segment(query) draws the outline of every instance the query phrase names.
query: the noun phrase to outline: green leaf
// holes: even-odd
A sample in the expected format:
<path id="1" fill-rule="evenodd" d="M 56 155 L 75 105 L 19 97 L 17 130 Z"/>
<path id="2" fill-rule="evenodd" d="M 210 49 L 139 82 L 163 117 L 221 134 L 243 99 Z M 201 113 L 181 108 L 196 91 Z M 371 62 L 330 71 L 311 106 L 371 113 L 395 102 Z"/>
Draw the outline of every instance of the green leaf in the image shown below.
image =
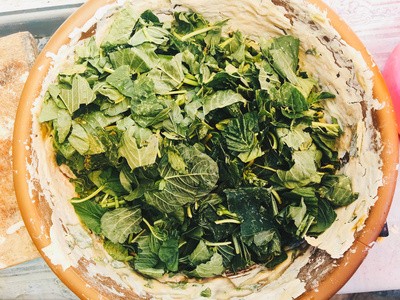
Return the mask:
<path id="1" fill-rule="evenodd" d="M 89 200 L 79 203 L 73 203 L 74 209 L 76 213 L 84 224 L 91 230 L 97 234 L 101 234 L 101 221 L 100 223 L 101 218 L 109 209 L 104 208 L 100 205 L 94 201 Z"/>
<path id="2" fill-rule="evenodd" d="M 311 225 L 311 226 L 307 232 L 308 237 L 309 236 L 317 236 L 321 234 L 327 230 L 333 223 L 336 219 L 337 215 L 335 211 L 333 209 L 328 201 L 324 199 L 319 199 L 318 204 L 318 214 L 315 220 L 315 224 Z"/>
<path id="3" fill-rule="evenodd" d="M 308 110 L 308 105 L 306 99 L 303 95 L 293 84 L 287 82 L 282 85 L 282 86 L 279 91 L 279 93 L 278 104 L 282 106 L 286 107 L 295 112 L 302 112 Z"/>
<path id="4" fill-rule="evenodd" d="M 159 60 L 157 55 L 155 53 L 153 47 L 136 47 L 134 48 L 127 48 L 113 52 L 109 54 L 110 60 L 114 68 L 116 69 L 122 66 L 127 65 L 129 66 L 132 73 L 141 73 L 149 71 L 153 69 L 157 64 Z"/>
<path id="5" fill-rule="evenodd" d="M 111 257 L 116 260 L 121 261 L 129 261 L 133 259 L 133 256 L 128 255 L 128 249 L 123 246 L 123 245 L 116 243 L 114 243 L 108 240 L 105 240 L 103 244 L 104 248 Z"/>
<path id="6" fill-rule="evenodd" d="M 217 253 L 214 253 L 210 260 L 208 262 L 198 265 L 194 271 L 188 273 L 190 274 L 188 275 L 199 278 L 211 277 L 215 276 L 220 275 L 225 272 L 225 268 L 223 265 L 223 259 L 221 255 Z"/>
<path id="7" fill-rule="evenodd" d="M 211 258 L 212 254 L 212 253 L 208 248 L 203 240 L 201 240 L 197 246 L 191 254 L 190 254 L 189 258 L 190 262 L 192 262 L 193 265 L 197 265 L 201 263 L 203 263 L 207 261 Z"/>
<path id="8" fill-rule="evenodd" d="M 201 292 L 200 295 L 201 297 L 205 297 L 207 298 L 211 297 L 212 293 L 211 289 L 209 288 L 207 288 Z"/>
<path id="9" fill-rule="evenodd" d="M 38 118 L 38 120 L 41 124 L 42 123 L 56 119 L 58 116 L 58 112 L 60 109 L 56 104 L 54 100 L 50 98 L 48 98 L 48 99 L 44 101 L 41 112 Z"/>
<path id="10" fill-rule="evenodd" d="M 184 80 L 184 75 L 182 65 L 182 52 L 173 57 L 170 61 L 165 61 L 158 65 L 158 69 L 155 68 L 145 75 L 154 82 L 154 86 L 156 94 L 164 94 L 171 91 L 179 85 Z"/>
<path id="11" fill-rule="evenodd" d="M 240 116 L 229 121 L 226 127 L 222 132 L 223 137 L 224 136 L 228 149 L 240 153 L 238 156 L 243 162 L 248 162 L 254 159 L 263 155 L 263 154 L 255 134 L 259 131 L 258 125 L 257 112 L 250 112 Z"/>
<path id="12" fill-rule="evenodd" d="M 290 82 L 295 83 L 297 78 L 295 73 L 297 68 L 298 63 L 299 47 L 300 42 L 299 39 L 289 35 L 273 38 L 268 41 L 260 41 L 261 49 L 263 53 L 269 60 L 271 64 L 275 70 L 280 76 L 289 80 Z"/>
<path id="13" fill-rule="evenodd" d="M 187 173 L 187 169 L 186 171 L 187 166 L 185 162 L 178 152 L 173 149 L 169 149 L 168 152 L 168 162 L 174 170 L 182 174 L 183 174 Z"/>
<path id="14" fill-rule="evenodd" d="M 280 212 L 276 217 L 276 221 L 281 225 L 282 225 L 285 230 L 290 233 L 294 236 L 300 239 L 304 237 L 314 220 L 314 217 L 308 214 L 306 204 L 304 203 L 304 199 L 302 199 L 299 204 L 293 203 L 287 206 L 283 209 Z"/>
<path id="15" fill-rule="evenodd" d="M 131 76 L 130 72 L 130 68 L 128 65 L 124 65 L 116 69 L 112 74 L 107 77 L 106 82 L 117 88 L 119 92 L 126 96 L 131 97 L 133 97 L 135 93 L 134 90 L 134 86 L 130 76 Z"/>
<path id="16" fill-rule="evenodd" d="M 331 205 L 335 207 L 339 207 L 346 206 L 354 202 L 358 197 L 358 193 L 352 193 L 352 186 L 350 178 L 344 175 L 325 175 L 322 182 L 323 188 L 322 186 L 319 192 L 324 198 L 330 201 Z"/>
<path id="17" fill-rule="evenodd" d="M 229 211 L 237 214 L 240 221 L 242 222 L 240 226 L 241 228 L 241 233 L 243 237 L 251 236 L 259 232 L 275 228 L 272 222 L 272 216 L 264 215 L 260 210 L 261 203 L 265 203 L 269 204 L 271 200 L 270 192 L 266 188 L 250 187 L 242 187 L 240 188 L 223 190 L 227 196 L 227 199 Z"/>
<path id="18" fill-rule="evenodd" d="M 70 130 L 72 123 L 71 115 L 69 114 L 67 110 L 63 109 L 59 109 L 57 114 L 57 118 L 54 122 L 54 127 L 57 131 L 59 142 L 62 143 L 64 142 Z"/>
<path id="19" fill-rule="evenodd" d="M 289 129 L 290 128 L 277 128 L 276 130 L 277 134 L 281 141 L 289 147 L 294 150 L 306 150 L 310 147 L 312 143 L 312 139 L 309 133 L 303 130 L 309 127 L 303 124 L 301 124 L 297 126 Z"/>
<path id="20" fill-rule="evenodd" d="M 98 188 L 103 187 L 102 191 L 112 196 L 119 196 L 127 193 L 126 192 L 120 181 L 119 172 L 114 169 L 110 168 L 104 168 L 104 167 L 100 170 L 96 170 L 88 174 L 88 177 Z"/>
<path id="21" fill-rule="evenodd" d="M 159 263 L 159 258 L 157 254 L 152 252 L 150 248 L 150 235 L 140 235 L 142 236 L 138 237 L 136 241 L 138 245 L 138 256 L 134 263 L 134 265 L 135 269 L 139 271 L 143 269 L 147 269 L 152 268 L 157 265 L 158 261 Z"/>
<path id="22" fill-rule="evenodd" d="M 149 276 L 155 278 L 159 278 L 163 277 L 164 273 L 165 273 L 164 269 L 148 268 L 141 268 L 137 270 L 141 273 L 141 274 Z"/>
<path id="23" fill-rule="evenodd" d="M 157 135 L 152 134 L 150 130 L 141 128 L 137 125 L 133 125 L 126 130 L 123 135 L 121 141 L 121 145 L 118 151 L 119 155 L 126 158 L 129 166 L 133 169 L 143 166 L 154 164 L 156 160 L 158 149 L 158 143 L 159 143 Z"/>
<path id="24" fill-rule="evenodd" d="M 322 155 L 320 151 L 312 150 L 305 151 L 293 151 L 292 158 L 295 164 L 287 171 L 281 170 L 277 170 L 277 172 L 271 179 L 275 182 L 287 188 L 292 189 L 299 187 L 305 186 L 310 183 L 319 183 L 322 176 L 317 172 L 317 168 L 316 164 L 320 161 Z"/>
<path id="25" fill-rule="evenodd" d="M 239 94 L 231 90 L 225 90 L 223 91 L 218 91 L 209 96 L 207 96 L 204 100 L 204 114 L 206 115 L 211 111 L 217 109 L 226 107 L 232 104 L 242 102 L 242 103 L 246 103 L 247 101 Z"/>
<path id="26" fill-rule="evenodd" d="M 78 110 L 80 105 L 83 104 L 87 105 L 95 100 L 95 95 L 86 79 L 78 74 L 75 74 L 72 80 L 72 89 L 61 89 L 60 96 L 68 110 L 71 114 L 77 110 Z"/>
<path id="27" fill-rule="evenodd" d="M 148 42 L 156 44 L 162 44 L 168 41 L 170 39 L 168 37 L 170 33 L 165 29 L 161 27 L 151 26 L 147 27 L 144 27 L 137 31 L 135 33 L 128 43 L 133 46 L 137 46 L 143 44 L 143 43 Z"/>
<path id="28" fill-rule="evenodd" d="M 178 249 L 178 240 L 173 238 L 171 238 L 165 241 L 164 241 L 160 247 L 158 255 L 159 255 L 161 261 L 165 263 L 168 270 L 174 272 L 178 271 L 179 252 Z"/>
<path id="29" fill-rule="evenodd" d="M 175 170 L 168 164 L 160 168 L 160 175 L 163 179 L 165 185 L 162 190 L 152 190 L 145 193 L 146 202 L 155 207 L 162 212 L 170 213 L 188 203 L 192 203 L 204 197 L 214 188 L 218 178 L 218 166 L 210 157 L 191 146 L 186 146 L 182 144 L 176 147 L 176 149 L 184 161 L 187 166 L 187 174 L 181 174 Z"/>
<path id="30" fill-rule="evenodd" d="M 228 22 L 228 20 L 224 20 L 222 21 L 217 22 L 213 25 L 214 29 L 209 31 L 208 31 L 204 41 L 205 42 L 207 47 L 212 55 L 215 55 L 216 51 L 216 48 L 220 42 L 221 38 L 222 31 L 222 27 Z M 243 54 L 243 58 L 244 60 L 244 56 Z M 239 61 L 240 63 L 243 61 Z"/>
<path id="31" fill-rule="evenodd" d="M 79 46 L 75 47 L 75 51 L 76 55 L 80 58 L 92 58 L 96 57 L 99 53 L 99 50 L 97 46 L 95 37 L 93 35 L 90 39 L 86 39 L 83 46 Z"/>
<path id="32" fill-rule="evenodd" d="M 140 232 L 141 228 L 139 224 L 142 221 L 141 210 L 140 208 L 131 208 L 126 207 L 122 208 L 117 208 L 112 211 L 106 212 L 101 219 L 101 227 L 103 235 L 114 243 L 124 243 L 128 237 L 132 233 L 136 233 Z"/>
<path id="33" fill-rule="evenodd" d="M 132 6 L 129 5 L 119 13 L 112 24 L 110 30 L 101 43 L 101 47 L 106 48 L 111 48 L 123 44 L 127 43 L 129 40 L 134 27 L 139 17 L 139 16 L 134 10 Z"/>
<path id="34" fill-rule="evenodd" d="M 94 93 L 98 93 L 108 98 L 114 102 L 121 102 L 125 97 L 114 87 L 106 82 L 97 82 L 93 88 Z"/>

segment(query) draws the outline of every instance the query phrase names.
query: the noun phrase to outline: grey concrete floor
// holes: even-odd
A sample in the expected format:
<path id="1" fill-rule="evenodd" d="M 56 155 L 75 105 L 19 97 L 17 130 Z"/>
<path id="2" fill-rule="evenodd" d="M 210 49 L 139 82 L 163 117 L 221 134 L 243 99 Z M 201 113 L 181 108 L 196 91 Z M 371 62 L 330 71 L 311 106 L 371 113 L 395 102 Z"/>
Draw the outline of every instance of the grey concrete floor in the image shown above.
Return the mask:
<path id="1" fill-rule="evenodd" d="M 400 290 L 397 290 L 393 291 L 386 291 L 370 293 L 359 293 L 355 294 L 337 295 L 336 295 L 330 299 L 333 300 L 396 300 L 400 299 Z"/>

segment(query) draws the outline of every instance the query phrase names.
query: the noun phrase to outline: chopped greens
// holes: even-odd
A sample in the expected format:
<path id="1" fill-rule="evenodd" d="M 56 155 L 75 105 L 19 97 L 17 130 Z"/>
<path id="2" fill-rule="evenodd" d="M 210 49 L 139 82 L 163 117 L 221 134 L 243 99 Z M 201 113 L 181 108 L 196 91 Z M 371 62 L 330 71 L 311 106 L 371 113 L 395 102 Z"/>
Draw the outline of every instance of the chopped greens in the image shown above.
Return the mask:
<path id="1" fill-rule="evenodd" d="M 91 38 L 75 49 L 75 64 L 59 74 L 57 83 L 48 87 L 39 121 L 48 124 L 52 131 L 57 164 L 66 164 L 75 175 L 73 181 L 78 197 L 70 200 L 82 222 L 93 232 L 104 237 L 104 248 L 113 259 L 125 262 L 142 275 L 155 278 L 180 273 L 199 278 L 221 275 L 224 271 L 236 272 L 254 264 L 263 264 L 270 269 L 288 258 L 286 250 L 305 241 L 304 236 L 319 236 L 336 220 L 335 208 L 348 205 L 357 199 L 358 195 L 353 193 L 350 178 L 338 173 L 340 166 L 336 145 L 342 131 L 335 118 L 330 124 L 325 121 L 323 102 L 333 100 L 336 96 L 323 91 L 314 79 L 299 71 L 299 39 L 289 35 L 253 42 L 238 31 L 225 34 L 222 29 L 228 20 L 211 24 L 199 14 L 192 12 L 175 13 L 173 21 L 162 23 L 150 10 L 138 15 L 130 5 L 118 14 L 108 33 L 101 42 Z M 205 289 L 200 296 L 211 297 L 210 289 Z"/>

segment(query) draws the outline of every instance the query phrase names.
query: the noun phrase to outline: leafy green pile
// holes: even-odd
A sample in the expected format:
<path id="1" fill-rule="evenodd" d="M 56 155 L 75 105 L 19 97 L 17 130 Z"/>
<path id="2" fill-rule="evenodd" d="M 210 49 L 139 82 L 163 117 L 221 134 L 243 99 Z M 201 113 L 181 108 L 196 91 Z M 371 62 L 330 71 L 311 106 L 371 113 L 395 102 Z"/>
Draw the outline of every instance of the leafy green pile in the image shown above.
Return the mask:
<path id="1" fill-rule="evenodd" d="M 139 15 L 129 6 L 118 14 L 108 33 L 99 46 L 93 36 L 75 49 L 76 63 L 58 74 L 58 82 L 48 88 L 39 121 L 46 122 L 53 137 L 57 163 L 68 165 L 76 177 L 72 179 L 79 197 L 71 199 L 76 212 L 87 227 L 95 233 L 104 236 L 104 247 L 114 259 L 128 262 L 137 271 L 147 276 L 156 277 L 180 272 L 190 277 L 207 277 L 219 275 L 226 271 L 235 272 L 257 263 L 271 268 L 287 258 L 286 252 L 299 246 L 306 236 L 319 236 L 336 220 L 335 208 L 351 204 L 358 196 L 352 192 L 350 179 L 343 175 L 335 175 L 340 166 L 335 145 L 342 129 L 333 117 L 330 123 L 324 121 L 323 100 L 335 98 L 331 93 L 322 92 L 316 81 L 298 69 L 299 40 L 289 35 L 255 42 L 245 37 L 238 31 L 223 35 L 222 28 L 227 21 L 211 24 L 200 15 L 192 12 L 175 13 L 173 22 L 161 22 L 150 10 Z"/>

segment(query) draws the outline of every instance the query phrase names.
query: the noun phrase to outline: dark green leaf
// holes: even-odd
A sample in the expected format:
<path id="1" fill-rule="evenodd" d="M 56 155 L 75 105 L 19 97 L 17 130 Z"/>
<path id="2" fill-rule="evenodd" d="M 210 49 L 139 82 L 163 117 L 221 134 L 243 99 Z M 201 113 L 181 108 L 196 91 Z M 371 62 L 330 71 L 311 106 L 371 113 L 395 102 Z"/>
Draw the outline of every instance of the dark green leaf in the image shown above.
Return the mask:
<path id="1" fill-rule="evenodd" d="M 123 261 L 129 261 L 133 259 L 133 256 L 128 255 L 128 249 L 126 248 L 122 245 L 117 243 L 113 243 L 109 240 L 105 240 L 103 244 L 104 248 L 111 257 L 116 260 Z"/>
<path id="2" fill-rule="evenodd" d="M 130 208 L 127 207 L 123 208 L 118 208 L 111 211 L 107 212 L 102 216 L 101 221 L 101 225 L 102 233 L 110 240 L 114 243 L 124 243 L 128 237 L 132 233 L 137 233 L 141 230 L 140 223 L 142 221 L 141 210 L 140 208 Z"/>
<path id="3" fill-rule="evenodd" d="M 89 200 L 81 203 L 73 203 L 74 209 L 76 213 L 80 218 L 83 223 L 91 230 L 92 230 L 97 234 L 101 234 L 101 222 L 100 224 L 101 217 L 109 210 L 104 208 L 100 205 L 94 201 Z"/>

